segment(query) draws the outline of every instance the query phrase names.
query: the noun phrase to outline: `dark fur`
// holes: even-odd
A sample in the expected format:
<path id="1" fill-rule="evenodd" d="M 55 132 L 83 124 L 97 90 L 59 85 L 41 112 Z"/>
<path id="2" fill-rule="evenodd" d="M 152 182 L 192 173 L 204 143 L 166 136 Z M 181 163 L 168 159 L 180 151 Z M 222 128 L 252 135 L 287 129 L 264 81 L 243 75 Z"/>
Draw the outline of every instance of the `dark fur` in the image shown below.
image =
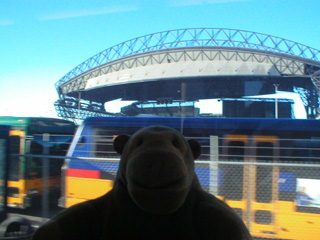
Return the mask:
<path id="1" fill-rule="evenodd" d="M 86 239 L 94 240 L 115 239 L 123 240 L 128 239 L 155 239 L 164 240 L 173 239 L 178 240 L 199 239 L 244 240 L 251 239 L 250 235 L 241 219 L 233 211 L 228 205 L 202 190 L 194 170 L 194 160 L 201 154 L 201 147 L 198 142 L 192 140 L 186 141 L 181 134 L 170 128 L 159 126 L 155 126 L 141 129 L 131 137 L 122 135 L 115 139 L 114 144 L 115 150 L 122 155 L 119 168 L 114 187 L 110 192 L 99 198 L 76 205 L 63 211 L 40 228 L 34 236 L 33 240 L 70 240 L 75 239 L 79 240 Z"/>

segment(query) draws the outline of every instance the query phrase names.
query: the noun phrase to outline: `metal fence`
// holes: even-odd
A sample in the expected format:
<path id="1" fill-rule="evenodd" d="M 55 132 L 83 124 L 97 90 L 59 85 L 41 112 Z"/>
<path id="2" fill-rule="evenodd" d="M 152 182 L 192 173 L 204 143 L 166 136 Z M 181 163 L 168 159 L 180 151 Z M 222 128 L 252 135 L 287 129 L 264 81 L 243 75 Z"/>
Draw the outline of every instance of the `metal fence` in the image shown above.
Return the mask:
<path id="1" fill-rule="evenodd" d="M 319 162 L 320 150 L 317 140 L 286 139 L 276 140 L 269 138 L 263 140 L 259 139 L 244 140 L 237 138 L 233 140 L 212 136 L 207 145 L 203 145 L 203 156 L 195 162 L 195 170 L 203 188 L 225 202 L 234 209 L 236 213 L 240 215 L 254 237 L 270 239 L 289 239 L 310 240 L 320 239 L 314 236 L 320 236 L 320 166 Z M 13 155 L 22 158 L 41 158 L 44 168 L 42 172 L 43 190 L 39 200 L 31 208 L 18 210 L 12 208 L 12 212 L 30 216 L 42 217 L 46 220 L 64 209 L 58 206 L 58 199 L 56 195 L 52 195 L 48 183 L 51 177 L 48 161 L 54 158 L 64 160 L 64 156 L 34 155 Z M 66 184 L 71 184 L 63 170 L 61 176 L 60 196 L 70 197 L 72 195 L 77 196 L 74 192 L 72 194 L 65 192 L 70 190 L 84 192 L 86 196 L 96 197 L 104 192 L 101 188 L 101 183 L 92 179 L 86 182 L 85 176 L 78 176 L 79 183 L 75 188 L 65 188 Z M 82 157 L 84 158 L 67 158 L 81 163 L 83 170 L 87 165 L 107 174 L 109 179 L 114 179 L 118 168 L 119 159 L 114 157 L 110 158 Z M 77 184 L 77 180 L 74 176 L 72 184 Z"/>

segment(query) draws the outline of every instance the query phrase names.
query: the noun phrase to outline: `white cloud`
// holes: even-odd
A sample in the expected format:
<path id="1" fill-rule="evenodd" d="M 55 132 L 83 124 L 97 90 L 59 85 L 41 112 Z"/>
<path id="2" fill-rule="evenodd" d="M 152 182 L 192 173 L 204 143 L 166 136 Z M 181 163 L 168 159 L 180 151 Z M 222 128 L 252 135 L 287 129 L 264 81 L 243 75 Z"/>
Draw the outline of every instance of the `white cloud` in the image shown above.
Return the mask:
<path id="1" fill-rule="evenodd" d="M 125 12 L 134 11 L 138 9 L 136 6 L 130 5 L 126 5 L 124 6 L 117 6 L 105 7 L 90 9 L 80 9 L 62 12 L 58 12 L 44 15 L 39 17 L 39 20 L 52 20 L 61 19 L 72 18 L 89 16 L 100 15 L 115 13 Z"/>
<path id="2" fill-rule="evenodd" d="M 246 2 L 251 0 L 173 0 L 171 4 L 176 7 L 187 6 L 199 5 L 204 4 L 214 4 L 227 3 L 242 2 Z"/>
<path id="3" fill-rule="evenodd" d="M 222 3 L 226 3 L 239 2 L 246 2 L 250 0 L 207 0 L 206 2 L 210 4 Z"/>
<path id="4" fill-rule="evenodd" d="M 0 116 L 10 116 L 29 117 L 27 116 L 36 117 L 57 117 L 57 114 L 54 107 L 52 99 L 48 99 L 40 94 L 38 94 L 38 96 L 40 98 L 32 97 L 30 93 L 27 97 L 24 97 L 20 99 L 10 99 L 2 103 L 0 109 Z"/>

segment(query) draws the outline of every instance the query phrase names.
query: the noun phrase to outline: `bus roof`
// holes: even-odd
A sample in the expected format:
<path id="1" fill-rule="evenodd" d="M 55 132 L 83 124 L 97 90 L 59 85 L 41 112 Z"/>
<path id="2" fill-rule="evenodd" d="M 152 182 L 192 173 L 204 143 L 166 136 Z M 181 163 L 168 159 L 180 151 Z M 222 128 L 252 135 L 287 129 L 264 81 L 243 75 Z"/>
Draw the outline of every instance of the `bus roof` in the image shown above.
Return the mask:
<path id="1" fill-rule="evenodd" d="M 37 132 L 60 132 L 73 133 L 75 128 L 75 124 L 71 122 L 66 120 L 53 118 L 37 117 L 0 117 L 0 124 L 2 125 L 6 125 L 14 127 L 19 127 L 28 129 L 28 131 Z"/>
<path id="2" fill-rule="evenodd" d="M 89 117 L 82 123 L 88 125 L 116 127 L 141 127 L 153 125 L 165 125 L 174 128 L 188 128 L 211 129 L 232 129 L 274 131 L 278 130 L 287 131 L 320 131 L 320 120 L 298 119 L 274 119 L 252 118 L 194 118 L 190 117 L 184 118 L 151 117 Z"/>
<path id="3" fill-rule="evenodd" d="M 30 119 L 32 118 L 22 117 L 0 117 L 0 124 L 4 125 L 15 126 L 25 127 L 26 126 L 30 123 Z"/>

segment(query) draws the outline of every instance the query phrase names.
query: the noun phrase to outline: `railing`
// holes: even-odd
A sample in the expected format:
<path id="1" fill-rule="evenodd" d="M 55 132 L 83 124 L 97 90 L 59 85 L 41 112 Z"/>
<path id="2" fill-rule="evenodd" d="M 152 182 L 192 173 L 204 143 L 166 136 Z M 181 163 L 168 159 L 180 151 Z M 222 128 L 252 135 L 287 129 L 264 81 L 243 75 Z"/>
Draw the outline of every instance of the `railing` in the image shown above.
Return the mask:
<path id="1" fill-rule="evenodd" d="M 213 136 L 209 138 L 197 138 L 199 142 L 210 142 L 210 144 L 203 144 L 203 153 L 200 159 L 195 161 L 195 170 L 203 189 L 211 193 L 227 203 L 240 215 L 254 237 L 278 239 L 292 239 L 307 240 L 320 234 L 320 222 L 316 220 L 320 217 L 320 157 L 319 139 L 308 140 L 304 139 L 279 139 L 271 136 L 263 137 L 238 136 L 233 135 L 229 137 L 220 138 Z M 99 142 L 95 142 L 91 155 L 104 157 L 70 157 L 39 154 L 29 154 L 25 155 L 11 154 L 11 157 L 28 159 L 35 158 L 40 159 L 44 168 L 42 172 L 42 181 L 47 183 L 50 176 L 46 173 L 50 172 L 50 164 L 45 164 L 50 159 L 69 159 L 68 161 L 77 160 L 77 164 L 81 164 L 81 168 L 85 169 L 89 164 L 102 172 L 116 174 L 119 161 L 119 156 L 112 151 L 112 136 L 99 135 L 94 138 Z M 36 208 L 21 210 L 20 213 L 40 217 L 45 220 L 53 216 L 63 209 L 58 206 L 58 197 L 50 195 L 50 189 L 47 184 L 43 184 L 42 196 Z M 90 179 L 87 195 L 96 196 L 101 190 L 94 180 Z M 63 186 L 67 180 L 64 172 L 62 172 L 61 196 L 69 195 Z M 98 152 L 98 146 L 102 145 L 109 147 L 110 151 Z M 238 145 L 227 145 L 234 140 Z M 258 145 L 262 143 L 272 143 L 272 145 Z M 238 144 L 243 140 L 244 145 Z M 68 163 L 63 167 L 68 168 Z M 79 185 L 76 189 L 81 189 Z M 309 199 L 306 194 L 310 195 Z"/>
<path id="2" fill-rule="evenodd" d="M 299 185 L 309 188 L 320 183 L 319 176 L 320 168 L 320 164 L 286 163 L 254 162 L 224 161 L 214 162 L 205 160 L 203 161 L 196 161 L 196 172 L 205 190 L 214 194 L 224 200 L 238 212 L 247 224 L 248 227 L 253 230 L 260 226 L 267 226 L 274 224 L 270 218 L 270 216 L 276 217 L 281 214 L 281 216 L 289 216 L 295 213 L 302 216 L 307 216 L 314 213 L 318 218 L 320 215 L 320 202 L 315 202 L 311 207 L 296 204 L 298 200 L 296 196 Z M 45 220 L 51 217 L 62 210 L 57 204 L 57 198 L 51 198 L 48 186 L 43 185 L 43 194 L 41 203 L 37 206 L 37 210 L 33 212 L 34 216 L 42 217 Z M 100 164 L 108 162 L 119 162 L 119 159 L 111 158 L 68 158 L 70 159 L 83 160 L 85 166 L 87 162 L 94 162 Z M 297 178 L 295 185 L 286 186 L 285 182 L 290 180 L 290 173 L 299 172 L 306 177 Z M 65 158 L 61 156 L 41 155 L 13 155 L 19 157 L 47 159 L 54 158 Z M 291 211 L 285 212 L 287 210 L 281 208 L 285 201 L 295 208 Z M 248 211 L 251 207 L 260 203 L 267 206 L 266 209 L 252 209 Z M 269 215 L 254 216 L 257 211 L 272 212 Z M 220 171 L 224 171 L 223 175 L 227 173 L 231 178 L 222 178 Z M 265 194 L 258 189 L 258 184 L 262 184 Z M 277 182 L 274 183 L 275 172 L 278 174 Z M 29 215 L 30 210 L 26 210 L 26 214 L 21 209 L 21 213 Z M 269 185 L 270 190 L 265 187 Z M 290 200 L 289 194 L 293 196 Z M 104 171 L 109 171 L 105 167 Z M 269 210 L 274 208 L 274 212 Z M 92 192 L 96 191 L 93 187 Z M 43 176 L 44 179 L 49 176 Z M 244 206 L 239 208 L 240 204 Z M 303 229 L 300 230 L 302 235 Z"/>

